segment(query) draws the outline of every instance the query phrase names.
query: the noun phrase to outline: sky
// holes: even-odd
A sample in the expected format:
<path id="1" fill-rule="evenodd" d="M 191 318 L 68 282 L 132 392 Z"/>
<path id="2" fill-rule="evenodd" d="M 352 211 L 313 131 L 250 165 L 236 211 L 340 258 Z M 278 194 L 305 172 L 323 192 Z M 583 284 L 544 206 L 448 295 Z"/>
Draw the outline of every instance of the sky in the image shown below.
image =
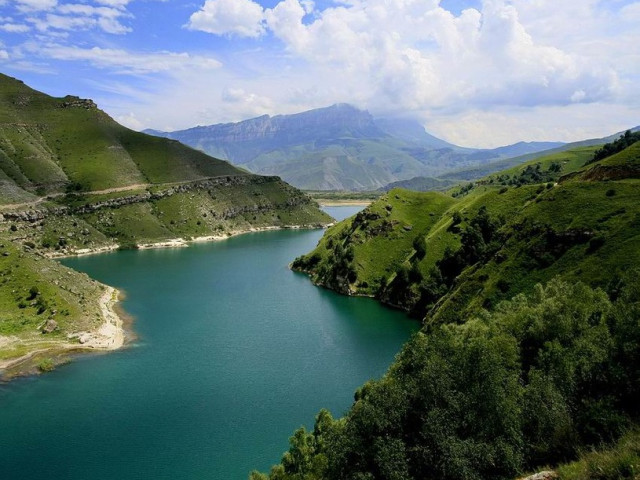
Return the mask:
<path id="1" fill-rule="evenodd" d="M 265 114 L 289 114 L 346 102 L 380 117 L 412 118 L 423 124 L 429 133 L 461 146 L 489 148 L 521 141 L 572 141 L 605 136 L 640 124 L 640 0 L 185 0 L 0 0 L 0 72 L 20 79 L 35 89 L 57 97 L 69 94 L 92 99 L 116 120 L 130 128 L 170 130 L 246 119 Z"/>

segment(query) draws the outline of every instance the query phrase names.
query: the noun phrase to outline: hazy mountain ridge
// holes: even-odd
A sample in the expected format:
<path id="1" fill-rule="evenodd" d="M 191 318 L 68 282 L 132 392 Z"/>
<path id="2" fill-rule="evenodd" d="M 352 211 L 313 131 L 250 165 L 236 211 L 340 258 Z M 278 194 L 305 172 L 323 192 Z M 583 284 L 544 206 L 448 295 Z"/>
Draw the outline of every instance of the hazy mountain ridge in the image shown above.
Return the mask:
<path id="1" fill-rule="evenodd" d="M 370 190 L 382 187 L 392 182 L 420 176 L 436 176 L 466 167 L 480 165 L 503 158 L 529 152 L 542 150 L 562 144 L 551 142 L 519 143 L 515 145 L 487 150 L 462 148 L 437 138 L 426 132 L 422 125 L 412 120 L 377 118 L 348 104 L 338 104 L 332 106 L 291 115 L 263 116 L 239 122 L 198 127 L 172 132 L 147 131 L 148 133 L 178 140 L 210 154 L 224 158 L 253 172 L 280 176 L 297 187 L 312 190 Z"/>

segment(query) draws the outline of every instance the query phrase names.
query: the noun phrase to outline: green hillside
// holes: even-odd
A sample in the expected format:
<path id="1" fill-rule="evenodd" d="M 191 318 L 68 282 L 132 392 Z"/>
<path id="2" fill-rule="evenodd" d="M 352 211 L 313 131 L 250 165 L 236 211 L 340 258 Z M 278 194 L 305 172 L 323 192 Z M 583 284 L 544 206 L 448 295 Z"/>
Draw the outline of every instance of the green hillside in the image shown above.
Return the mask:
<path id="1" fill-rule="evenodd" d="M 342 419 L 333 420 L 326 410 L 319 413 L 314 431 L 298 430 L 290 440 L 291 448 L 267 477 L 271 479 L 365 478 L 370 479 L 507 479 L 574 461 L 592 448 L 606 449 L 558 469 L 559 478 L 637 478 L 637 426 L 640 421 L 637 399 L 640 394 L 640 284 L 637 277 L 640 270 L 640 143 L 635 143 L 614 155 L 594 161 L 595 148 L 581 148 L 537 160 L 443 194 L 393 190 L 355 216 L 330 228 L 314 251 L 293 261 L 292 268 L 309 273 L 313 281 L 342 293 L 373 296 L 386 303 L 401 308 L 423 321 L 422 331 L 411 339 L 381 381 L 370 381 L 356 392 L 353 406 Z M 594 458 L 606 460 L 592 477 Z M 611 446 L 626 432 L 631 432 L 617 447 Z M 268 478 L 254 471 L 253 480 Z"/>
<path id="2" fill-rule="evenodd" d="M 636 264 L 640 258 L 633 246 L 639 232 L 635 223 L 639 210 L 638 169 L 640 143 L 636 143 L 618 154 L 585 166 L 594 155 L 597 147 L 585 147 L 548 156 L 454 189 L 447 194 L 432 192 L 422 193 L 396 189 L 391 191 L 354 217 L 329 229 L 316 250 L 294 261 L 293 267 L 309 272 L 315 282 L 345 293 L 372 295 L 423 317 L 436 306 L 429 318 L 446 318 L 449 311 L 490 305 L 526 290 L 539 282 L 546 282 L 560 273 L 568 279 L 586 281 L 593 286 L 604 286 L 612 271 L 625 269 Z"/>
<path id="3" fill-rule="evenodd" d="M 138 184 L 176 182 L 222 175 L 239 175 L 241 171 L 225 162 L 210 157 L 200 152 L 172 141 L 134 132 L 116 123 L 90 100 L 83 100 L 76 97 L 53 98 L 28 87 L 18 80 L 0 74 L 0 136 L 0 180 L 6 183 L 10 180 L 22 189 L 32 193 L 45 193 L 63 192 L 67 189 L 86 191 L 101 190 Z M 16 194 L 15 202 L 25 199 Z"/>
<path id="4" fill-rule="evenodd" d="M 62 267 L 50 257 L 124 248 L 136 248 L 161 243 L 181 245 L 197 237 L 225 238 L 230 235 L 263 228 L 318 227 L 332 221 L 308 196 L 277 178 L 253 175 L 172 140 L 137 133 L 119 125 L 90 101 L 74 97 L 54 98 L 31 89 L 18 80 L 0 74 L 0 261 L 0 372 L 17 361 L 16 371 L 45 361 L 50 366 L 49 356 L 87 347 L 79 339 L 86 333 L 95 332 L 106 316 L 96 301 L 108 290 L 85 276 Z"/>

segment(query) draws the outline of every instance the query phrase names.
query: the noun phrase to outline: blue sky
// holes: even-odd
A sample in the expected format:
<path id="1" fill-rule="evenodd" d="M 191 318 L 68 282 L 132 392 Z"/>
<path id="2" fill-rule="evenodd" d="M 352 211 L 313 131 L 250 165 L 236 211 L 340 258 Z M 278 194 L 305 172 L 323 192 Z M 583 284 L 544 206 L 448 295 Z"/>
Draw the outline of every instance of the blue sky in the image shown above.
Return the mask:
<path id="1" fill-rule="evenodd" d="M 151 0 L 0 0 L 0 72 L 25 80 L 30 86 L 55 96 L 70 94 L 92 99 L 118 121 L 133 128 L 175 129 L 244 119 L 263 114 L 293 113 L 341 102 L 350 103 L 379 116 L 411 117 L 420 121 L 430 133 L 462 146 L 494 147 L 522 140 L 575 140 L 606 135 L 640 124 L 640 0 L 381 0 L 197 0 L 190 2 Z"/>

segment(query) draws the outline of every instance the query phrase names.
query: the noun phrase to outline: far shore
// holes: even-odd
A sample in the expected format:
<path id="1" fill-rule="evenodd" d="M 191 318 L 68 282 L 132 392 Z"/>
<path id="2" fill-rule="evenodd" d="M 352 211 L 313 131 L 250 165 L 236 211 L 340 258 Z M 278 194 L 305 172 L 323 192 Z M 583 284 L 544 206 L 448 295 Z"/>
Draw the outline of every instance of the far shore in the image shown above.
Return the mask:
<path id="1" fill-rule="evenodd" d="M 137 244 L 135 249 L 140 250 L 166 248 L 177 248 L 186 247 L 190 244 L 225 240 L 232 237 L 249 233 L 278 230 L 317 229 L 333 226 L 334 222 L 325 224 L 309 225 L 297 225 L 275 226 L 255 227 L 231 231 L 225 234 L 196 237 L 188 239 L 182 238 L 166 239 L 161 241 L 155 242 Z M 116 251 L 120 249 L 119 244 L 111 244 L 111 245 L 75 250 L 62 253 L 58 252 L 53 252 L 45 254 L 48 258 L 57 259 L 105 253 Z"/>
<path id="2" fill-rule="evenodd" d="M 316 199 L 317 203 L 324 207 L 343 206 L 359 206 L 366 207 L 373 203 L 373 200 L 334 200 Z"/>

